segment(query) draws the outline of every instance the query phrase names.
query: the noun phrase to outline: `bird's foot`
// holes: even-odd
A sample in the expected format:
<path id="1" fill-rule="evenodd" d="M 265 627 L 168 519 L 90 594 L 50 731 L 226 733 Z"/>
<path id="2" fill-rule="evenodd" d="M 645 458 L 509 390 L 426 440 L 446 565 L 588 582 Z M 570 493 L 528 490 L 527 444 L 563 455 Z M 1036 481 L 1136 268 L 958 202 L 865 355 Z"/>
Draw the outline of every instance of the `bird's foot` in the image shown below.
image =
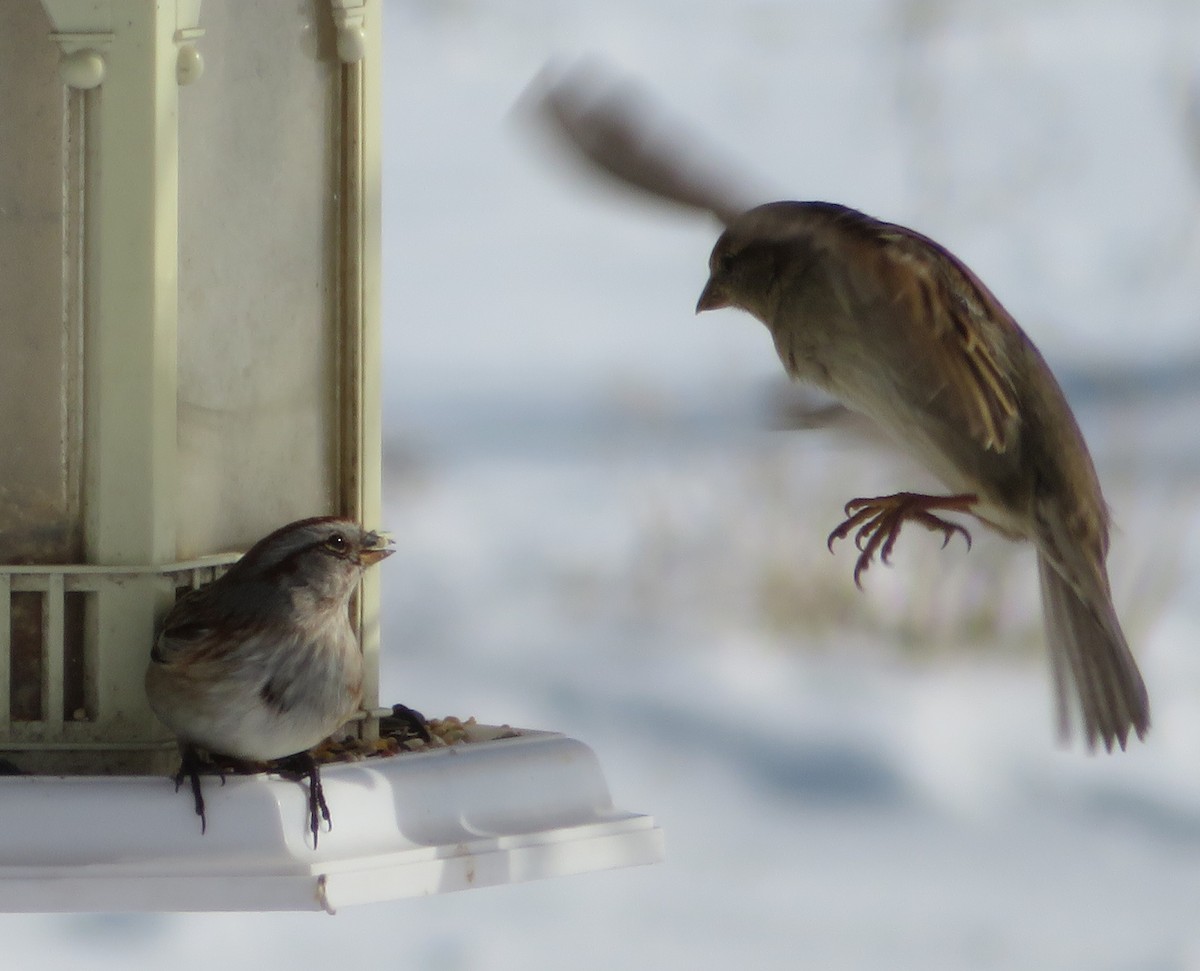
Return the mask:
<path id="1" fill-rule="evenodd" d="M 854 571 L 854 583 L 862 590 L 861 576 L 869 567 L 876 553 L 886 565 L 905 521 L 914 521 L 933 531 L 940 531 L 943 535 L 943 548 L 955 533 L 961 533 L 970 549 L 971 535 L 965 527 L 932 514 L 932 509 L 968 513 L 978 500 L 975 495 L 930 496 L 912 493 L 898 493 L 890 496 L 851 499 L 845 506 L 846 520 L 830 533 L 827 544 L 831 552 L 835 541 L 855 533 L 854 543 L 860 552 Z"/>
<path id="2" fill-rule="evenodd" d="M 201 790 L 200 774 L 216 775 L 220 779 L 221 785 L 225 785 L 227 775 L 231 772 L 238 774 L 254 774 L 265 770 L 265 763 L 231 757 L 204 751 L 191 744 L 181 745 L 181 764 L 173 779 L 177 793 L 185 781 L 189 781 L 194 800 L 195 812 L 201 818 L 202 834 L 206 832 L 206 819 L 205 804 Z"/>
<path id="3" fill-rule="evenodd" d="M 296 781 L 306 780 L 308 785 L 308 802 L 309 828 L 312 834 L 315 849 L 318 843 L 320 819 L 324 819 L 327 829 L 332 829 L 330 812 L 323 792 L 318 765 L 310 752 L 306 751 L 277 761 L 276 769 L 283 777 Z"/>
<path id="4" fill-rule="evenodd" d="M 200 773 L 203 762 L 197 750 L 192 745 L 186 745 L 181 748 L 181 761 L 180 766 L 174 778 L 176 792 L 178 792 L 185 780 L 189 780 L 193 796 L 195 812 L 201 819 L 201 830 L 203 835 L 206 831 L 206 820 L 205 805 L 202 793 L 200 779 Z"/>

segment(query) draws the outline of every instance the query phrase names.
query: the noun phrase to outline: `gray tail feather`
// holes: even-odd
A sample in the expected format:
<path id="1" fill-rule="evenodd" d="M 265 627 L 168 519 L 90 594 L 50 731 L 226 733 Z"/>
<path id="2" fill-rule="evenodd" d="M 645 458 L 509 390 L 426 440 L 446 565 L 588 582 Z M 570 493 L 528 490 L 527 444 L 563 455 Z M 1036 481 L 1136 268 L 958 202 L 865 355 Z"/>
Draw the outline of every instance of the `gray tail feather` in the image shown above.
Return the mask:
<path id="1" fill-rule="evenodd" d="M 1039 553 L 1038 562 L 1045 626 L 1056 691 L 1060 732 L 1066 739 L 1070 732 L 1071 687 L 1075 691 L 1088 747 L 1094 748 L 1099 738 L 1110 752 L 1115 742 L 1124 750 L 1131 728 L 1141 740 L 1150 727 L 1149 700 L 1143 680 L 1122 632 L 1114 609 L 1108 600 L 1096 605 L 1085 603 L 1045 556 Z"/>

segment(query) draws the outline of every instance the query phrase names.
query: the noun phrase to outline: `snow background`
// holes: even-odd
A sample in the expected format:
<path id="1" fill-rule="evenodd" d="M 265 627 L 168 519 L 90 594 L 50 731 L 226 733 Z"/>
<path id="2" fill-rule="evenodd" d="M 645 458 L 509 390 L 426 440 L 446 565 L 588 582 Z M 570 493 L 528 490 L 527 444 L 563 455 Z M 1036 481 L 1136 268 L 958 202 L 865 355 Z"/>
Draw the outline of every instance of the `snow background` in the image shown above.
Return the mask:
<path id="1" fill-rule="evenodd" d="M 618 806 L 654 814 L 667 833 L 667 864 L 346 910 L 335 918 L 309 915 L 0 916 L 6 948 L 30 967 L 392 967 L 440 969 L 988 968 L 1200 970 L 1200 569 L 1195 540 L 1200 346 L 1200 7 L 1189 0 L 969 0 L 729 0 L 701 3 L 678 0 L 386 0 L 385 181 L 386 523 L 401 547 L 384 568 L 384 697 L 425 711 L 567 732 L 597 750 Z M 922 484 L 919 473 L 863 436 L 844 430 L 777 431 L 784 382 L 764 328 L 732 313 L 693 316 L 715 227 L 593 184 L 511 116 L 523 89 L 548 60 L 589 54 L 638 77 L 690 125 L 747 167 L 763 196 L 837 200 L 927 232 L 967 260 L 1028 330 L 1061 376 L 1092 445 L 1118 528 L 1110 561 L 1117 603 L 1153 694 L 1155 727 L 1147 743 L 1111 758 L 1055 746 L 1031 552 L 977 531 L 974 551 L 908 532 L 891 569 L 874 568 L 855 592 L 850 552 L 822 549 L 846 499 Z"/>

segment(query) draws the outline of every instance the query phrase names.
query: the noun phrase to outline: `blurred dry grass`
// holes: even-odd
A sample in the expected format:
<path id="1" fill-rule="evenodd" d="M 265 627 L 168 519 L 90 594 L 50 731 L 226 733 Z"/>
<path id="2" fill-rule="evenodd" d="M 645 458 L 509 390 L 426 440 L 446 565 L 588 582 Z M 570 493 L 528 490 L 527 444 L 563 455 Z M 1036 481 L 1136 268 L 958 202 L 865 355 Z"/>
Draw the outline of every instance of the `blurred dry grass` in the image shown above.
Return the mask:
<path id="1" fill-rule="evenodd" d="M 805 442 L 783 436 L 719 477 L 699 515 L 684 515 L 664 500 L 643 518 L 641 550 L 630 578 L 631 595 L 643 613 L 690 610 L 695 621 L 755 628 L 794 648 L 810 648 L 830 643 L 831 635 L 857 634 L 882 639 L 907 655 L 935 655 L 953 648 L 1027 650 L 1038 646 L 1040 626 L 1032 552 L 975 529 L 976 542 L 969 555 L 959 539 L 941 551 L 939 537 L 911 527 L 904 532 L 890 567 L 875 563 L 863 576 L 865 591 L 858 591 L 852 577 L 855 553 L 851 542 L 837 543 L 834 557 L 825 548 L 829 530 L 840 522 L 844 503 L 853 496 L 893 491 L 887 462 L 876 449 L 805 448 Z"/>
<path id="2" fill-rule="evenodd" d="M 869 444 L 845 444 L 835 435 L 768 435 L 724 455 L 693 456 L 673 472 L 652 478 L 637 504 L 628 562 L 573 570 L 559 578 L 560 592 L 592 610 L 625 613 L 632 622 L 688 629 L 753 631 L 789 649 L 818 650 L 850 640 L 883 644 L 912 659 L 930 659 L 959 651 L 1041 656 L 1043 640 L 1034 551 L 1030 545 L 1010 542 L 968 519 L 974 542 L 970 552 L 958 537 L 943 549 L 940 536 L 913 526 L 905 528 L 889 567 L 876 562 L 863 576 L 864 591 L 856 590 L 852 575 L 856 551 L 848 540 L 836 544 L 833 557 L 825 548 L 828 532 L 841 521 L 843 503 L 855 496 L 936 487 L 894 453 Z M 1131 642 L 1138 646 L 1178 591 L 1187 533 L 1166 511 L 1186 508 L 1183 484 L 1149 489 L 1144 481 L 1110 475 L 1109 497 L 1121 514 L 1110 563 L 1117 604 Z"/>

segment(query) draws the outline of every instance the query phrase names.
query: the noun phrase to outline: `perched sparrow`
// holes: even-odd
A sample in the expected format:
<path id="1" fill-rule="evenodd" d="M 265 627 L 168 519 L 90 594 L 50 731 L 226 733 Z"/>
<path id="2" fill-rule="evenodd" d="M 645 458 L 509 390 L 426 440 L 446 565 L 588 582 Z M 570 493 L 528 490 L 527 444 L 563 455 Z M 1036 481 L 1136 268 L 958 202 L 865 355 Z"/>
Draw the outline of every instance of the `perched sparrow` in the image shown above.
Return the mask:
<path id="1" fill-rule="evenodd" d="M 1009 538 L 1030 540 L 1037 547 L 1044 616 L 1064 732 L 1069 682 L 1078 696 L 1087 743 L 1125 746 L 1130 729 L 1143 738 L 1150 724 L 1148 695 L 1113 608 L 1105 563 L 1108 546 L 1108 514 L 1088 450 L 1063 393 L 1037 349 L 993 295 L 961 261 L 926 236 L 838 205 L 815 202 L 778 202 L 757 207 L 731 220 L 712 251 L 709 277 L 696 311 L 740 307 L 766 324 L 788 375 L 817 385 L 874 420 L 948 486 L 953 495 L 940 497 L 907 493 L 850 500 L 846 521 L 831 533 L 829 543 L 855 532 L 860 553 L 855 570 L 856 583 L 877 552 L 886 562 L 904 522 L 911 520 L 949 536 L 965 529 L 934 514 L 941 509 L 970 514 Z"/>
<path id="2" fill-rule="evenodd" d="M 1078 696 L 1087 743 L 1125 746 L 1131 728 L 1141 738 L 1150 726 L 1148 695 L 1114 612 L 1107 575 L 1108 515 L 1089 453 L 1060 388 L 1038 351 L 998 301 L 958 259 L 927 237 L 834 204 L 779 202 L 747 209 L 746 176 L 730 174 L 730 166 L 629 82 L 588 65 L 534 81 L 528 101 L 593 170 L 640 192 L 686 208 L 709 212 L 726 227 L 710 258 L 711 275 L 696 311 L 730 306 L 746 310 L 766 324 L 789 375 L 815 384 L 875 421 L 945 483 L 954 495 L 938 497 L 908 494 L 852 500 L 828 543 L 854 532 L 860 553 L 855 570 L 856 583 L 877 552 L 886 561 L 906 520 L 943 532 L 944 540 L 967 530 L 934 514 L 941 509 L 972 514 L 1005 535 L 1035 543 L 1062 733 L 1067 734 L 1070 687 Z"/>
<path id="3" fill-rule="evenodd" d="M 156 715 L 179 737 L 183 758 L 175 788 L 189 777 L 203 832 L 206 820 L 198 773 L 198 749 L 235 760 L 282 761 L 278 768 L 308 778 L 310 827 L 316 844 L 319 812 L 329 822 L 317 768 L 308 751 L 346 722 L 362 703 L 362 655 L 348 616 L 348 603 L 365 569 L 391 554 L 385 538 L 345 519 L 322 516 L 285 525 L 257 543 L 219 579 L 182 597 L 168 614 L 152 651 L 145 681 L 149 702 Z"/>

